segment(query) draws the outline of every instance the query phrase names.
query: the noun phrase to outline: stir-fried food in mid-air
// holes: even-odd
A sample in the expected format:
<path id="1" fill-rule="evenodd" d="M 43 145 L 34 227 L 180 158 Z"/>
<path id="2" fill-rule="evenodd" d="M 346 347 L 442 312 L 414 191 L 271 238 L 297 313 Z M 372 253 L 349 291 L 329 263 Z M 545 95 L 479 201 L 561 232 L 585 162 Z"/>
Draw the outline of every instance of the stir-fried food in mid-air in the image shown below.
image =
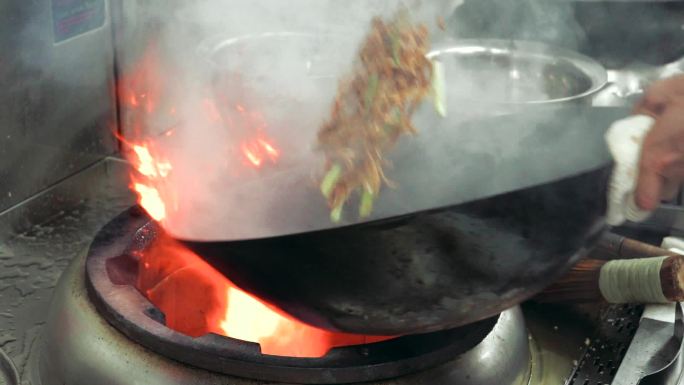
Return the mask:
<path id="1" fill-rule="evenodd" d="M 402 135 L 416 133 L 411 117 L 423 99 L 430 94 L 433 65 L 427 56 L 430 44 L 428 30 L 425 26 L 412 23 L 407 12 L 401 12 L 388 22 L 376 17 L 372 22 L 372 28 L 363 45 L 351 76 L 341 81 L 330 118 L 321 128 L 318 135 L 318 143 L 326 158 L 326 170 L 320 186 L 321 191 L 328 201 L 331 211 L 331 219 L 337 223 L 341 218 L 343 207 L 351 195 L 356 192 L 360 193 L 359 217 L 368 217 L 371 213 L 374 202 L 383 185 L 392 185 L 383 172 L 387 162 L 385 155 Z"/>

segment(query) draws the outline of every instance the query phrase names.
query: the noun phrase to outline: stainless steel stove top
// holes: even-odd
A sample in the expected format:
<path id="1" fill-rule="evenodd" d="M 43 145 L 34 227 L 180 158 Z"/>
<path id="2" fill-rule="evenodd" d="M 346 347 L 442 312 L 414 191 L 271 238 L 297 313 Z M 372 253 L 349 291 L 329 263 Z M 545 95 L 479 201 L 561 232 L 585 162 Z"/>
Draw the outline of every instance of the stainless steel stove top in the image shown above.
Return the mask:
<path id="1" fill-rule="evenodd" d="M 45 323 L 47 310 L 56 284 L 61 274 L 73 258 L 90 243 L 96 231 L 113 216 L 134 202 L 133 196 L 127 191 L 124 174 L 127 169 L 119 160 L 108 159 L 93 166 L 25 203 L 0 214 L 0 347 L 12 360 L 21 376 L 25 372 L 28 356 Z M 64 204 L 64 196 L 80 197 L 73 206 Z M 46 221 L 31 222 L 31 218 L 52 218 Z"/>
<path id="2" fill-rule="evenodd" d="M 0 216 L 0 225 L 5 230 L 13 230 L 14 235 L 5 238 L 0 249 L 0 346 L 9 356 L 15 365 L 24 385 L 137 384 L 265 384 L 260 382 L 222 376 L 186 366 L 152 353 L 129 340 L 100 318 L 82 289 L 81 266 L 84 252 L 98 229 L 134 202 L 126 187 L 127 166 L 121 161 L 110 159 L 96 165 L 33 201 Z M 602 384 L 607 375 L 619 373 L 617 361 L 599 361 L 597 352 L 611 344 L 630 343 L 631 331 L 644 334 L 648 331 L 637 331 L 640 309 L 556 306 L 531 304 L 504 313 L 493 332 L 472 351 L 436 368 L 379 384 L 516 384 L 575 385 Z M 20 211 L 55 206 L 48 203 L 63 193 L 83 192 L 84 200 L 71 210 L 56 213 L 50 221 L 36 224 L 22 223 L 15 218 L 25 218 Z M 668 330 L 673 329 L 674 309 L 659 309 L 658 334 L 650 338 L 652 349 L 667 343 Z M 64 276 L 59 291 L 66 294 L 58 297 L 49 316 L 47 312 L 57 279 L 70 262 L 71 267 Z M 678 384 L 680 364 L 678 360 L 672 375 L 663 384 Z M 605 331 L 623 329 L 622 338 Z M 639 353 L 624 349 L 628 356 L 639 358 Z M 0 384 L 13 382 L 0 376 Z M 647 307 L 647 317 L 654 312 Z M 0 370 L 7 371 L 7 366 L 0 365 Z"/>
<path id="3" fill-rule="evenodd" d="M 226 384 L 242 385 L 253 384 L 266 385 L 270 382 L 255 381 L 214 373 L 182 364 L 145 349 L 122 334 L 103 319 L 87 296 L 84 281 L 84 254 L 80 255 L 67 270 L 56 291 L 56 296 L 45 327 L 32 352 L 25 375 L 31 385 L 109 385 L 142 384 L 148 385 L 197 384 L 213 385 Z M 486 384 L 519 385 L 537 383 L 532 380 L 532 362 L 522 311 L 516 308 L 502 314 L 495 328 L 477 347 L 447 363 L 428 370 L 394 379 L 371 382 L 380 385 Z"/>

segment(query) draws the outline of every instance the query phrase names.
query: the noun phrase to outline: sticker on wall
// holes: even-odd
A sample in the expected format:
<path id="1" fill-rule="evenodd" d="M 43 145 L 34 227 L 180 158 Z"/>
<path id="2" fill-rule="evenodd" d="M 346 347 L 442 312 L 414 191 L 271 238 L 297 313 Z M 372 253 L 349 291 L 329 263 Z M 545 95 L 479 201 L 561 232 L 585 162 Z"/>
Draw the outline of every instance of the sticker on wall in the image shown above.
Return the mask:
<path id="1" fill-rule="evenodd" d="M 52 14 L 53 24 L 54 42 L 57 43 L 85 33 L 98 28 L 104 25 L 106 12 L 105 9 L 105 0 L 52 0 Z"/>

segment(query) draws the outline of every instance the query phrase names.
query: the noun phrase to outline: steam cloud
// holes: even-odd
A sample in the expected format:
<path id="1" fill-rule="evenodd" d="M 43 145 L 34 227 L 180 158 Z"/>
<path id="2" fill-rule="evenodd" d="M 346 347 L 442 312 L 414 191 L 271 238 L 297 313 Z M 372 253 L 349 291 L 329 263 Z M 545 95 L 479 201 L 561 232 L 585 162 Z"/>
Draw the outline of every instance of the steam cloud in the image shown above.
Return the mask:
<path id="1" fill-rule="evenodd" d="M 145 136 L 153 138 L 156 151 L 173 165 L 173 171 L 156 185 L 166 204 L 167 218 L 162 222 L 171 234 L 188 239 L 229 239 L 258 234 L 276 233 L 292 224 L 308 230 L 328 223 L 327 206 L 317 192 L 315 177 L 324 164 L 315 147 L 317 130 L 328 115 L 340 78 L 350 71 L 357 50 L 368 30 L 372 17 L 389 17 L 403 5 L 409 8 L 414 19 L 436 28 L 438 16 L 447 14 L 461 1 L 451 0 L 431 2 L 413 0 L 347 1 L 297 0 L 279 3 L 263 0 L 178 2 L 170 9 L 152 3 L 143 10 L 135 9 L 135 14 L 154 19 L 156 11 L 159 24 L 149 22 L 160 57 L 163 94 L 157 110 L 145 117 L 143 124 L 130 126 L 145 127 Z M 242 143 L 251 139 L 262 118 L 266 123 L 263 133 L 281 153 L 276 165 L 266 159 L 260 169 L 250 168 L 240 151 Z M 127 72 L 136 70 L 136 59 L 126 60 Z M 167 137 L 162 134 L 174 124 L 174 134 Z M 177 113 L 174 119 L 167 115 L 171 105 Z M 124 45 L 122 51 L 132 51 Z"/>
<path id="2" fill-rule="evenodd" d="M 391 16 L 402 3 L 413 11 L 414 19 L 428 24 L 434 33 L 433 40 L 444 38 L 436 27 L 437 16 L 447 16 L 463 2 L 456 0 L 431 1 L 425 0 L 297 0 L 278 2 L 271 0 L 206 0 L 191 2 L 146 2 L 130 12 L 143 19 L 157 21 L 145 23 L 153 31 L 142 34 L 152 37 L 160 53 L 164 79 L 163 99 L 178 112 L 173 118 L 160 111 L 149 115 L 143 125 L 147 136 L 155 138 L 155 149 L 174 165 L 170 176 L 156 185 L 166 203 L 167 217 L 162 223 L 172 235 L 193 240 L 225 240 L 277 235 L 294 231 L 313 230 L 330 226 L 325 202 L 318 192 L 315 177 L 323 166 L 323 159 L 315 150 L 316 132 L 329 113 L 339 78 L 348 72 L 373 16 Z M 456 16 L 447 30 L 455 38 L 486 37 L 488 32 L 516 31 L 507 37 L 529 38 L 542 36 L 573 49 L 583 39 L 572 16 L 570 6 L 545 7 L 541 2 L 526 2 L 533 18 L 543 14 L 544 22 L 528 25 L 523 18 L 505 18 L 500 10 L 519 2 L 498 1 L 497 21 L 468 9 L 479 1 L 468 1 L 458 9 L 468 16 L 465 21 Z M 425 180 L 438 180 L 446 175 L 439 162 L 445 155 L 458 150 L 450 143 L 435 143 L 428 138 L 434 134 L 450 142 L 458 142 L 458 135 L 444 132 L 444 126 L 458 127 L 460 119 L 493 112 L 492 105 L 485 103 L 466 107 L 450 102 L 449 122 L 439 122 L 427 106 L 418 112 L 417 119 L 425 119 L 419 129 L 422 133 L 407 150 L 406 140 L 399 146 L 414 154 L 407 157 L 432 167 L 435 175 L 423 176 Z M 275 165 L 266 160 L 260 169 L 249 168 L 240 152 L 240 143 L 250 139 L 257 124 L 236 107 L 237 103 L 267 123 L 263 132 L 282 153 Z M 382 217 L 411 209 L 414 202 L 392 198 L 393 192 L 381 197 L 374 215 Z M 501 101 L 501 90 L 494 87 L 470 88 L 449 84 L 450 97 L 463 97 L 484 90 L 484 101 Z M 516 145 L 535 131 L 531 128 L 502 134 L 495 140 L 512 153 L 525 149 Z M 448 202 L 443 186 L 425 185 L 422 190 L 410 192 L 424 201 Z M 481 152 L 487 156 L 481 162 L 495 167 L 501 156 L 494 147 Z M 476 154 L 491 143 L 486 140 L 469 142 L 468 153 Z M 124 36 L 120 51 L 135 52 L 136 39 Z M 137 54 L 124 59 L 126 70 L 135 69 Z M 207 99 L 216 104 L 221 116 L 218 120 L 207 106 Z M 162 135 L 170 125 L 175 127 L 173 136 Z M 446 173 L 458 179 L 465 171 Z M 572 161 L 583 162 L 581 155 L 576 153 Z M 463 198 L 472 191 L 464 185 Z M 546 117 L 537 119 L 553 120 L 553 112 Z"/>

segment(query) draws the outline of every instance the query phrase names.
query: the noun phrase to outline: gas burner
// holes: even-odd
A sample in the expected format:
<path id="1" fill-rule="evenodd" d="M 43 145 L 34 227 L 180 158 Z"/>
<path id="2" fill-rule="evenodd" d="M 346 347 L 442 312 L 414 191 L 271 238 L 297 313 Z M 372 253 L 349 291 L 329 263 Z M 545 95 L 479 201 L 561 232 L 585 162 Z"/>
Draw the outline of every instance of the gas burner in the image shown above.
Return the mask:
<path id="1" fill-rule="evenodd" d="M 498 317 L 456 329 L 421 335 L 406 336 L 368 344 L 333 348 L 321 358 L 298 358 L 262 354 L 259 345 L 211 333 L 194 338 L 171 329 L 165 325 L 165 316 L 132 283 L 138 270 L 136 255 L 145 250 L 159 235 L 155 225 L 138 208 L 132 208 L 117 217 L 101 230 L 88 251 L 75 260 L 64 275 L 56 292 L 44 332 L 32 354 L 29 373 L 33 385 L 138 384 L 254 384 L 253 380 L 282 384 L 323 384 L 356 383 L 396 385 L 403 384 L 526 384 L 530 381 L 532 362 L 527 332 L 521 311 L 517 308 L 504 312 Z"/>

